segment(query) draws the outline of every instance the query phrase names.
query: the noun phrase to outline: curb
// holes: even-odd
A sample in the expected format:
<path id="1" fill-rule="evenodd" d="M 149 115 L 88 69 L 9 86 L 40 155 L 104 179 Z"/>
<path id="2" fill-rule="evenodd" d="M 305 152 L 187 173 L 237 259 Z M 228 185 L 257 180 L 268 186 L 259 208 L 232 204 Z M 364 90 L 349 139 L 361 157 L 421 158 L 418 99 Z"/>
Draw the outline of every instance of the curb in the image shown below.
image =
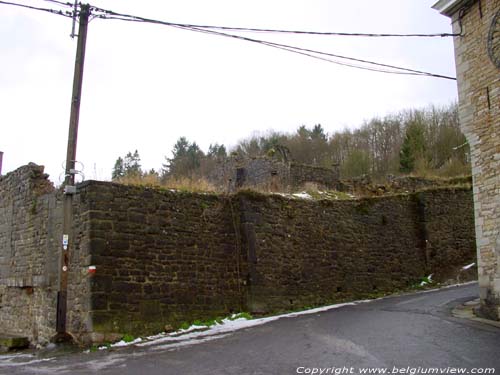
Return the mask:
<path id="1" fill-rule="evenodd" d="M 482 323 L 499 328 L 500 328 L 500 321 L 496 321 L 478 317 L 474 313 L 475 309 L 480 306 L 480 299 L 476 299 L 464 303 L 464 304 L 458 306 L 452 310 L 452 316 L 459 318 L 466 319 Z"/>

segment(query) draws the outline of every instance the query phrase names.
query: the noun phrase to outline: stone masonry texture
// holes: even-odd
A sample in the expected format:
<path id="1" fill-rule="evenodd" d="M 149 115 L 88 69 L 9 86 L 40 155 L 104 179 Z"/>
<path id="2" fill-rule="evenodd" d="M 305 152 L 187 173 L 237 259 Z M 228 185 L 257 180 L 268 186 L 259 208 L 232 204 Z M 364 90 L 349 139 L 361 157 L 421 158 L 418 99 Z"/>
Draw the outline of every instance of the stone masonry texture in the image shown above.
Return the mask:
<path id="1" fill-rule="evenodd" d="M 8 333 L 24 335 L 32 342 L 46 342 L 53 333 L 55 325 L 56 290 L 51 287 L 58 281 L 53 276 L 58 256 L 53 252 L 56 233 L 60 223 L 54 216 L 57 204 L 52 184 L 48 180 L 48 176 L 43 174 L 43 168 L 32 164 L 0 178 L 0 327 L 4 330 L 8 329 Z"/>
<path id="2" fill-rule="evenodd" d="M 247 189 L 249 188 L 267 191 L 295 191 L 308 183 L 313 183 L 322 188 L 335 189 L 338 187 L 339 179 L 339 170 L 335 165 L 331 168 L 327 168 L 286 161 L 282 161 L 268 157 L 232 157 L 220 162 L 217 167 L 209 176 L 209 180 L 221 191 L 234 192 L 240 189 Z"/>
<path id="3" fill-rule="evenodd" d="M 399 195 L 341 201 L 296 199 L 244 190 L 232 195 L 201 194 L 89 181 L 79 185 L 74 201 L 75 219 L 70 241 L 71 248 L 68 293 L 68 331 L 81 343 L 110 341 L 126 333 L 136 335 L 152 334 L 196 320 L 204 320 L 240 311 L 248 311 L 257 315 L 380 295 L 418 284 L 422 277 L 432 274 L 434 279 L 443 281 L 455 277 L 462 266 L 476 261 L 472 191 L 468 188 L 442 188 Z M 53 189 L 41 167 L 29 165 L 0 178 L 0 261 L 0 330 L 5 333 L 26 335 L 32 343 L 46 343 L 55 332 L 55 318 L 58 266 L 60 252 L 61 192 Z M 95 266 L 96 273 L 89 273 L 89 266 Z"/>
<path id="4" fill-rule="evenodd" d="M 0 332 L 28 337 L 32 344 L 46 344 L 55 335 L 57 299 L 59 280 L 59 264 L 62 235 L 62 193 L 54 188 L 47 175 L 43 173 L 43 167 L 32 163 L 0 178 Z M 75 250 L 71 259 L 68 296 L 68 322 L 71 330 L 77 337 L 88 332 L 88 322 L 89 290 L 86 286 L 86 273 L 82 274 L 81 264 L 87 260 L 81 258 L 81 250 L 85 249 L 82 235 L 86 227 L 86 216 L 80 212 L 79 195 L 75 205 L 76 216 L 75 225 L 77 236 L 71 239 L 71 243 Z"/>
<path id="5" fill-rule="evenodd" d="M 488 40 L 494 17 L 500 18 L 500 0 L 462 1 L 457 4 L 462 6 L 453 14 L 446 14 L 452 18 L 453 32 L 463 34 L 454 38 L 459 100 L 459 112 L 462 129 L 470 145 L 474 187 L 474 205 L 478 260 L 478 268 L 482 313 L 490 318 L 500 320 L 500 69 L 493 64 L 488 55 Z M 498 52 L 500 45 L 498 25 L 494 42 Z"/>
<path id="6" fill-rule="evenodd" d="M 370 296 L 407 287 L 419 282 L 420 278 L 433 273 L 436 279 L 443 279 L 453 274 L 459 268 L 474 261 L 475 254 L 471 190 L 466 188 L 435 190 L 415 194 L 350 201 L 315 201 L 291 199 L 277 195 L 263 195 L 247 190 L 228 196 L 178 192 L 89 181 L 80 187 L 81 202 L 86 205 L 90 234 L 89 253 L 97 271 L 91 278 L 91 315 L 93 339 L 98 340 L 110 332 L 142 334 L 161 331 L 166 323 L 174 327 L 183 322 L 216 317 L 243 310 L 256 314 L 270 313 L 326 303 Z"/>

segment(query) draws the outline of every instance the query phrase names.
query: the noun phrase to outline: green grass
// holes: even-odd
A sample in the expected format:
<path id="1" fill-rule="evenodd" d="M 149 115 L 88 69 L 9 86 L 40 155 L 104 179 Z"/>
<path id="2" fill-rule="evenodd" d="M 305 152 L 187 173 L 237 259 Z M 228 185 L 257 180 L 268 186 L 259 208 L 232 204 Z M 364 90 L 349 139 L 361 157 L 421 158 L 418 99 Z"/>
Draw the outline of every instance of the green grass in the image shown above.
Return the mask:
<path id="1" fill-rule="evenodd" d="M 230 318 L 229 316 L 229 320 L 233 320 L 232 321 L 237 319 L 242 318 L 249 320 L 253 319 L 252 315 L 246 312 L 239 312 L 241 313 L 233 314 Z"/>
<path id="2" fill-rule="evenodd" d="M 124 342 L 129 343 L 135 340 L 135 337 L 129 334 L 125 334 L 122 339 Z"/>

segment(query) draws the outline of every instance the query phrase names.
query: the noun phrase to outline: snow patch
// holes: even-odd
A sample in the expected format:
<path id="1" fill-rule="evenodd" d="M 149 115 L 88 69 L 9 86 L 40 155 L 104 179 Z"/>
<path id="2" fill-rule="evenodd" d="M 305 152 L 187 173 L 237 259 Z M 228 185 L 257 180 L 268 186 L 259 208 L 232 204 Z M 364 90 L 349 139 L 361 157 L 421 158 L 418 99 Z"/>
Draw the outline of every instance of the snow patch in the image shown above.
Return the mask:
<path id="1" fill-rule="evenodd" d="M 235 315 L 230 318 L 223 319 L 221 324 L 217 323 L 211 327 L 202 331 L 198 331 L 200 330 L 185 332 L 189 330 L 184 330 L 184 334 L 179 335 L 180 331 L 160 335 L 150 336 L 151 340 L 136 345 L 142 347 L 168 343 L 173 347 L 188 345 L 181 343 L 194 340 L 194 344 L 207 341 L 210 336 L 210 340 L 226 336 L 230 333 L 243 329 L 249 328 L 265 324 L 283 318 L 289 318 L 304 315 L 313 314 L 351 305 L 355 305 L 356 302 L 345 303 L 326 306 L 303 311 L 268 317 L 248 320 L 244 318 L 239 318 L 232 320 Z M 165 344 L 160 348 L 165 349 Z"/>
<path id="2" fill-rule="evenodd" d="M 132 341 L 128 342 L 126 342 L 123 340 L 122 340 L 111 345 L 111 347 L 119 347 L 131 345 L 139 343 L 143 341 L 142 338 L 137 338 Z"/>
<path id="3" fill-rule="evenodd" d="M 311 195 L 306 192 L 300 192 L 302 193 L 297 193 L 291 194 L 295 197 L 303 199 L 313 199 Z"/>

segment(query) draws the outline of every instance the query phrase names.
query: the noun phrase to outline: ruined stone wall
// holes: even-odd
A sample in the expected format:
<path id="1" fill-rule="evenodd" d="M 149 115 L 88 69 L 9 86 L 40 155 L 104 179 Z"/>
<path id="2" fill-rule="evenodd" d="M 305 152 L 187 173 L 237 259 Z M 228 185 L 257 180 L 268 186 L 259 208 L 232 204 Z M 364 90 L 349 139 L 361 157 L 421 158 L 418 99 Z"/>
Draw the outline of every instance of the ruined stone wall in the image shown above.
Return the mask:
<path id="1" fill-rule="evenodd" d="M 267 313 L 371 296 L 394 291 L 418 284 L 421 278 L 432 273 L 440 281 L 456 277 L 460 268 L 473 262 L 475 254 L 472 220 L 472 198 L 470 189 L 445 189 L 414 194 L 349 201 L 315 201 L 243 191 L 231 196 L 223 196 L 175 192 L 89 181 L 80 188 L 81 201 L 87 204 L 90 236 L 89 255 L 98 272 L 91 279 L 91 317 L 94 340 L 102 340 L 111 333 L 152 333 L 162 330 L 165 325 L 176 326 L 182 322 L 224 315 L 233 311 L 248 310 L 254 313 Z"/>
<path id="2" fill-rule="evenodd" d="M 58 256 L 56 243 L 61 227 L 60 206 L 51 183 L 43 172 L 43 167 L 31 164 L 6 175 L 0 177 L 0 330 L 5 333 L 17 334 L 28 337 L 31 342 L 47 342 L 55 332 L 57 269 Z"/>
<path id="3" fill-rule="evenodd" d="M 248 307 L 253 312 L 266 312 L 300 308 L 330 302 L 368 297 L 383 292 L 391 292 L 417 284 L 422 277 L 433 273 L 436 280 L 444 281 L 449 277 L 455 277 L 462 267 L 473 262 L 475 255 L 471 191 L 467 189 L 448 189 L 441 191 L 431 191 L 418 194 L 363 199 L 356 201 L 326 201 L 292 200 L 280 196 L 266 197 L 248 193 L 240 194 L 240 203 L 243 245 L 248 253 L 249 269 L 249 282 Z"/>
<path id="4" fill-rule="evenodd" d="M 159 332 L 168 324 L 175 326 L 187 321 L 225 315 L 242 309 L 244 288 L 242 284 L 243 262 L 238 245 L 238 232 L 234 222 L 230 200 L 223 196 L 183 193 L 106 183 L 90 182 L 80 187 L 81 198 L 88 207 L 88 223 L 90 234 L 89 251 L 92 263 L 98 268 L 91 280 L 91 317 L 95 340 L 103 339 L 105 333 L 116 332 L 137 334 Z"/>
<path id="5" fill-rule="evenodd" d="M 466 188 L 434 190 L 413 194 L 345 201 L 295 199 L 281 196 L 242 191 L 235 195 L 195 194 L 91 181 L 79 185 L 74 200 L 74 230 L 70 240 L 70 260 L 68 294 L 68 330 L 80 343 L 110 341 L 125 333 L 138 335 L 158 332 L 185 322 L 216 317 L 243 310 L 261 314 L 376 295 L 414 285 L 424 276 L 433 273 L 438 281 L 456 276 L 456 270 L 475 260 L 471 191 Z M 54 191 L 40 167 L 30 165 L 0 178 L 0 227 L 0 330 L 28 336 L 33 343 L 44 343 L 55 333 L 55 316 L 61 236 L 61 212 L 60 193 Z M 89 273 L 89 266 L 95 266 L 96 274 Z"/>
<path id="6" fill-rule="evenodd" d="M 316 183 L 320 188 L 336 189 L 339 181 L 339 170 L 337 167 L 327 168 L 291 162 L 284 162 L 276 159 L 265 157 L 243 158 L 233 157 L 219 163 L 208 179 L 215 184 L 220 191 L 233 192 L 241 188 L 246 189 L 250 188 L 265 191 L 286 192 L 291 191 L 295 191 L 307 183 Z"/>
<path id="7" fill-rule="evenodd" d="M 462 30 L 463 35 L 454 38 L 459 100 L 459 112 L 462 130 L 466 136 L 470 146 L 474 185 L 475 219 L 479 266 L 479 282 L 483 313 L 494 319 L 500 319 L 500 146 L 500 69 L 493 64 L 488 55 L 488 38 L 495 14 L 498 24 L 500 17 L 500 0 L 474 1 L 471 6 L 464 8 L 463 17 L 459 20 L 460 11 L 453 15 L 453 32 L 459 34 Z M 498 35 L 498 25 L 495 38 L 497 55 L 500 47 Z"/>
<path id="8" fill-rule="evenodd" d="M 472 176 L 463 177 L 443 178 L 431 178 L 411 176 L 401 176 L 397 177 L 389 175 L 382 181 L 374 181 L 370 176 L 366 175 L 360 177 L 341 180 L 338 185 L 338 191 L 347 192 L 359 196 L 369 196 L 402 193 L 411 193 L 422 190 L 435 189 L 441 187 L 472 185 Z"/>
<path id="9" fill-rule="evenodd" d="M 318 185 L 318 187 L 324 189 L 337 190 L 339 181 L 339 169 L 336 165 L 329 168 L 319 167 L 295 163 L 291 163 L 290 168 L 288 184 L 292 189 L 301 187 L 307 183 L 314 183 Z"/>
<path id="10" fill-rule="evenodd" d="M 57 293 L 59 289 L 59 267 L 62 236 L 62 192 L 54 188 L 47 175 L 43 173 L 43 166 L 30 164 L 0 177 L 0 332 L 28 337 L 32 344 L 44 344 L 50 341 L 56 333 Z M 76 195 L 74 205 L 75 219 L 74 223 L 75 235 L 71 237 L 71 249 L 68 288 L 68 331 L 78 339 L 80 335 L 90 331 L 88 316 L 90 291 L 87 272 L 88 258 L 88 232 L 85 206 L 80 203 L 80 195 Z"/>
<path id="11" fill-rule="evenodd" d="M 475 252 L 475 243 L 473 201 L 470 188 L 440 188 L 415 194 L 419 221 L 422 225 L 426 254 L 427 272 L 436 274 L 441 280 L 462 275 L 456 273 L 456 266 L 460 267 L 473 263 L 477 263 Z"/>
<path id="12" fill-rule="evenodd" d="M 286 191 L 289 183 L 290 172 L 288 164 L 274 159 L 263 157 L 248 158 L 232 157 L 221 161 L 209 177 L 209 179 L 220 191 L 229 192 L 234 192 L 241 188 L 256 188 L 265 191 Z"/>

